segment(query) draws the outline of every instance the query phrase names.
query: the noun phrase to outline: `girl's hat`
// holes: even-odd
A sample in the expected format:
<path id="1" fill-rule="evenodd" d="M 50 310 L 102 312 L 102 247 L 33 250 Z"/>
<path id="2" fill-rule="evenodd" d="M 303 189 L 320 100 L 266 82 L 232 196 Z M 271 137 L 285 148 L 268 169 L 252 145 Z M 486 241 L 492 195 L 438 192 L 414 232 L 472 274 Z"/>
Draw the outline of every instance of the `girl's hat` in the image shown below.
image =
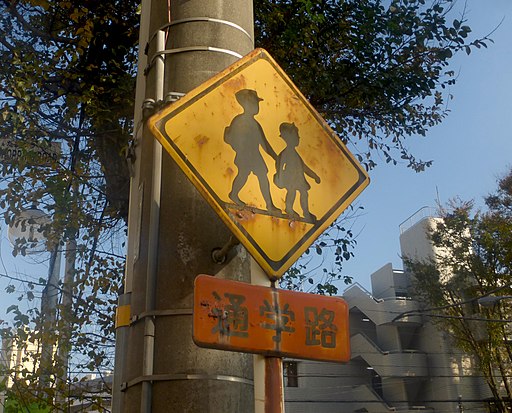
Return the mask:
<path id="1" fill-rule="evenodd" d="M 281 134 L 294 134 L 298 135 L 298 129 L 294 123 L 285 123 L 287 122 L 280 124 L 280 130 Z"/>

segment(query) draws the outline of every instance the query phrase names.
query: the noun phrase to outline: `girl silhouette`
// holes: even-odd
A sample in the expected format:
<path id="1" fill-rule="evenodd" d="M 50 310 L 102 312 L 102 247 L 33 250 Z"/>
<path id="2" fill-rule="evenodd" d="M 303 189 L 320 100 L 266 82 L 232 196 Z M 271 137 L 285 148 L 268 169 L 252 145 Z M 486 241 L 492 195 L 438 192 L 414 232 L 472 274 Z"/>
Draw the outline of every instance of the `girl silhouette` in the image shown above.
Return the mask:
<path id="1" fill-rule="evenodd" d="M 299 154 L 296 149 L 299 143 L 299 139 L 298 129 L 294 123 L 282 123 L 280 126 L 280 136 L 286 141 L 287 145 L 283 151 L 277 156 L 276 163 L 276 173 L 274 177 L 274 182 L 278 187 L 287 191 L 285 201 L 287 214 L 294 218 L 300 217 L 293 209 L 297 191 L 300 195 L 300 203 L 304 218 L 309 221 L 314 223 L 318 218 L 309 211 L 308 191 L 311 187 L 306 179 L 306 175 L 315 180 L 316 184 L 320 183 L 320 179 L 318 175 L 306 165 Z"/>

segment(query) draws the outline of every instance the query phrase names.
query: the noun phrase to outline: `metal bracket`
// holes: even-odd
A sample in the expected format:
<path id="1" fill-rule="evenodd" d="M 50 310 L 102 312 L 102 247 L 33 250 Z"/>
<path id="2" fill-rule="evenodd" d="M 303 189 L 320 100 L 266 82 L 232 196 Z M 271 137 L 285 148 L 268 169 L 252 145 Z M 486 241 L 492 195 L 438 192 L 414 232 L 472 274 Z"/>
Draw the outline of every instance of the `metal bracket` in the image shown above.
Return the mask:
<path id="1" fill-rule="evenodd" d="M 227 20 L 219 19 L 208 17 L 192 17 L 190 18 L 180 19 L 165 24 L 158 30 L 163 30 L 176 25 L 195 22 L 203 22 L 214 23 L 229 26 L 243 33 L 252 41 L 252 37 L 244 28 L 237 24 L 233 22 Z M 156 34 L 149 40 L 151 41 Z"/>
<path id="2" fill-rule="evenodd" d="M 173 26 L 188 23 L 200 22 L 215 23 L 223 25 L 229 26 L 241 32 L 247 36 L 251 41 L 253 40 L 252 36 L 242 27 L 235 23 L 230 21 L 208 17 L 193 17 L 182 19 L 172 21 L 163 25 L 157 30 L 152 35 L 148 41 L 145 48 L 145 54 L 148 54 L 149 43 L 154 40 L 158 31 L 165 30 Z"/>
<path id="3" fill-rule="evenodd" d="M 142 106 L 143 116 L 144 117 L 142 117 L 144 121 L 146 120 L 152 115 L 156 112 L 160 110 L 164 105 L 165 107 L 166 102 L 162 100 L 155 101 L 155 100 L 151 98 L 146 98 L 148 99 L 145 99 Z"/>
<path id="4" fill-rule="evenodd" d="M 148 75 L 149 71 L 154 64 L 155 59 L 162 56 L 170 54 L 177 54 L 181 53 L 202 51 L 220 53 L 229 55 L 235 57 L 239 59 L 243 57 L 241 54 L 235 51 L 227 49 L 209 46 L 204 46 L 201 45 L 197 46 L 192 46 L 177 48 L 168 49 L 156 52 L 149 60 L 148 64 L 144 70 L 144 75 Z"/>
<path id="5" fill-rule="evenodd" d="M 231 236 L 228 242 L 221 248 L 217 248 L 213 249 L 211 254 L 212 258 L 213 261 L 218 264 L 222 264 L 226 261 L 228 253 L 230 252 L 232 248 L 240 243 L 234 236 Z"/>
<path id="6" fill-rule="evenodd" d="M 171 309 L 167 310 L 158 310 L 148 311 L 132 316 L 130 320 L 130 324 L 133 324 L 147 317 L 157 317 L 172 316 L 193 315 L 193 309 Z"/>
<path id="7" fill-rule="evenodd" d="M 165 103 L 172 103 L 177 101 L 184 96 L 185 96 L 185 93 L 177 92 L 171 92 L 167 93 L 164 99 Z"/>
<path id="8" fill-rule="evenodd" d="M 226 375 L 216 375 L 194 374 L 187 374 L 184 373 L 180 374 L 162 374 L 154 375 L 140 376 L 128 382 L 121 383 L 121 391 L 126 391 L 127 389 L 143 382 L 165 381 L 188 380 L 208 380 L 223 381 L 236 382 L 253 386 L 254 383 L 253 380 L 246 379 L 241 377 Z"/>
<path id="9" fill-rule="evenodd" d="M 143 101 L 142 107 L 142 111 L 143 115 L 142 118 L 145 122 L 148 118 L 168 104 L 178 101 L 181 97 L 185 96 L 185 93 L 177 92 L 168 92 L 165 97 L 164 100 L 160 100 L 156 101 L 152 98 L 148 98 Z"/>
<path id="10" fill-rule="evenodd" d="M 148 98 L 143 101 L 142 108 L 142 118 L 143 120 L 147 120 L 156 110 L 157 104 L 154 99 Z"/>

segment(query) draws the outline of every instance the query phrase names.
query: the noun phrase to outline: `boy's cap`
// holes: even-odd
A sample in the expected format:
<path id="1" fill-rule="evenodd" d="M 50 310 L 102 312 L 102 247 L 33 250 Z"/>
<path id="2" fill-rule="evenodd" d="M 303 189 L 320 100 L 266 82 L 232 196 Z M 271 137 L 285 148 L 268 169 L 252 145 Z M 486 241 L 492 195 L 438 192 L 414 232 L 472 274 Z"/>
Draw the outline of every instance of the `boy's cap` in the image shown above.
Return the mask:
<path id="1" fill-rule="evenodd" d="M 242 104 L 248 101 L 254 101 L 258 102 L 264 100 L 258 96 L 256 91 L 249 89 L 243 89 L 235 93 L 235 96 L 238 102 Z"/>

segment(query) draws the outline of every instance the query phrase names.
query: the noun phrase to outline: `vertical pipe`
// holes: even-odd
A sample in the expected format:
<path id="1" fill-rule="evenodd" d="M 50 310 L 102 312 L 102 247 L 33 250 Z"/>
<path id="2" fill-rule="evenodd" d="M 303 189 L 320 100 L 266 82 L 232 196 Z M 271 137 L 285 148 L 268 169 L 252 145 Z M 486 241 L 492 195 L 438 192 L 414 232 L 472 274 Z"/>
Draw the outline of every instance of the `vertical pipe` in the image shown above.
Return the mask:
<path id="1" fill-rule="evenodd" d="M 111 409 L 112 413 L 119 413 L 123 412 L 124 406 L 124 399 L 121 390 L 123 379 L 123 374 L 127 356 L 127 341 L 129 329 L 131 313 L 130 308 L 130 304 L 131 293 L 124 293 L 119 295 L 118 303 L 118 307 L 116 311 L 116 333 L 115 337 L 116 343 L 113 380 L 112 387 L 112 405 Z"/>
<path id="2" fill-rule="evenodd" d="M 140 243 L 142 212 L 141 204 L 143 200 L 142 197 L 140 169 L 140 159 L 142 154 L 143 110 L 142 111 L 143 103 L 146 98 L 146 78 L 144 71 L 147 65 L 147 58 L 144 45 L 146 45 L 149 39 L 151 7 L 151 0 L 141 0 L 141 17 L 140 26 L 138 59 L 134 111 L 133 153 L 128 161 L 130 166 L 132 167 L 130 185 L 130 193 L 128 221 L 128 231 L 127 260 L 124 281 L 124 293 L 130 293 L 132 290 L 132 286 L 134 275 L 134 265 L 138 261 L 140 254 Z"/>
<path id="3" fill-rule="evenodd" d="M 144 51 L 144 47 L 140 47 L 138 55 L 138 75 L 136 80 L 134 120 L 133 153 L 132 158 L 128 160 L 133 168 L 132 176 L 130 182 L 130 204 L 128 220 L 128 235 L 127 258 L 124 281 L 118 304 L 129 310 L 133 279 L 134 265 L 140 254 L 140 238 L 142 215 L 141 205 L 143 201 L 143 192 L 140 183 L 140 164 L 138 160 L 141 156 L 142 118 L 142 106 L 146 93 L 146 78 L 143 74 L 147 63 L 147 57 Z M 125 377 L 130 329 L 129 325 L 130 311 L 127 311 L 128 317 L 122 325 L 116 325 L 115 363 L 112 390 L 112 413 L 120 413 L 124 411 L 124 395 L 121 390 L 123 381 Z M 139 39 L 139 45 L 145 45 L 149 37 L 151 6 L 151 0 L 141 0 L 141 15 Z"/>
<path id="4" fill-rule="evenodd" d="M 150 216 L 147 275 L 146 298 L 146 312 L 154 310 L 155 306 L 158 255 L 159 239 L 161 189 L 162 175 L 162 147 L 158 141 L 153 139 L 153 148 L 152 193 Z M 165 60 L 164 55 L 159 53 L 165 50 L 165 31 L 159 30 L 155 38 L 156 43 L 155 78 L 154 90 L 155 101 L 158 102 L 163 99 L 163 91 L 165 68 Z M 153 317 L 146 317 L 144 321 L 144 342 L 143 365 L 143 375 L 148 376 L 153 374 L 154 361 L 154 354 L 155 326 Z M 152 401 L 152 383 L 145 380 L 142 384 L 141 409 L 141 413 L 150 413 Z"/>

